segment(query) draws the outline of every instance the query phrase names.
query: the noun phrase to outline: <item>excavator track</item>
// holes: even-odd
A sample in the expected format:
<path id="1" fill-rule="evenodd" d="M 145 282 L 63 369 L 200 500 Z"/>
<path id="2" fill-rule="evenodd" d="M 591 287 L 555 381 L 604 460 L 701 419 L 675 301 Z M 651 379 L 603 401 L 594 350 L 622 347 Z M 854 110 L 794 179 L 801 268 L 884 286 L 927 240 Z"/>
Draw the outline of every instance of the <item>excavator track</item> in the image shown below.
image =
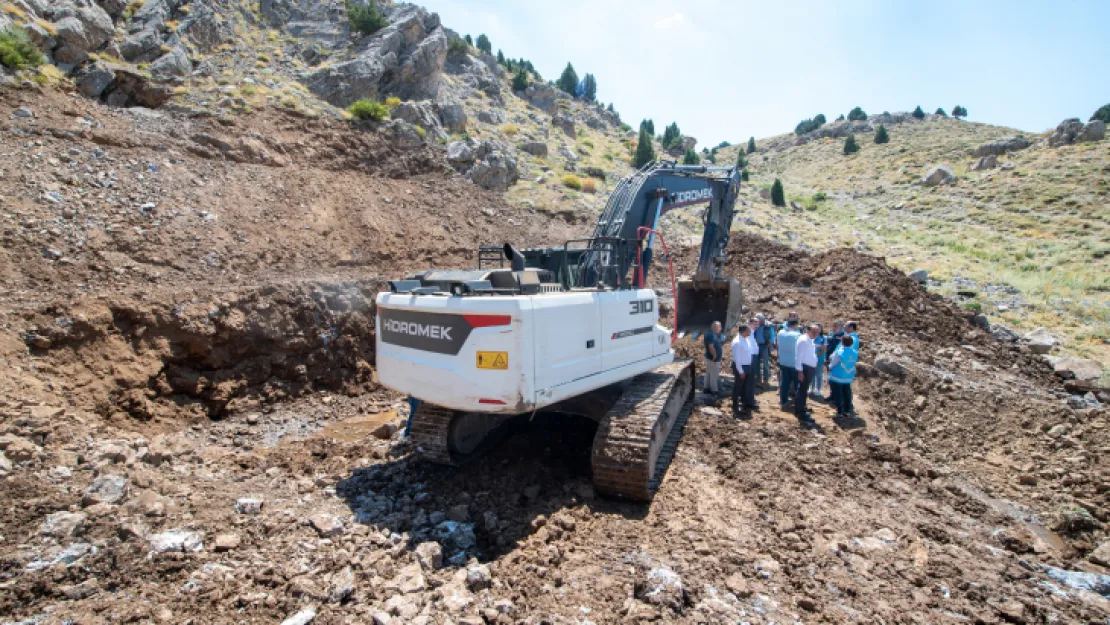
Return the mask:
<path id="1" fill-rule="evenodd" d="M 454 466 L 459 464 L 452 456 L 448 443 L 448 439 L 450 424 L 457 411 L 422 402 L 413 416 L 410 435 L 420 457 L 433 463 Z"/>
<path id="2" fill-rule="evenodd" d="M 592 463 L 595 488 L 603 494 L 639 501 L 650 501 L 660 484 L 673 457 L 685 423 L 693 408 L 694 390 L 694 362 L 682 359 L 636 377 L 600 422 L 595 437 L 592 452 Z"/>
<path id="3" fill-rule="evenodd" d="M 499 441 L 505 429 L 497 427 L 509 419 L 504 416 L 458 411 L 422 402 L 414 415 L 410 435 L 421 458 L 437 464 L 452 466 L 460 466 L 479 456 Z M 467 430 L 469 425 L 471 431 L 460 434 L 459 430 Z M 464 449 L 459 448 L 460 443 L 464 443 Z"/>

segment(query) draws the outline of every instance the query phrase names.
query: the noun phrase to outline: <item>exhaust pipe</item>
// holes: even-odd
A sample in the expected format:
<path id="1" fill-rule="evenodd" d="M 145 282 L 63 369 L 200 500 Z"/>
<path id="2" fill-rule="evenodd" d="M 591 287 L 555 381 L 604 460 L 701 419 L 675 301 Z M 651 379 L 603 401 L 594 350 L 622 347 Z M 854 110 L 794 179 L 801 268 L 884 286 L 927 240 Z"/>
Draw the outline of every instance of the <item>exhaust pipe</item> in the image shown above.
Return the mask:
<path id="1" fill-rule="evenodd" d="M 509 243 L 505 243 L 503 248 L 506 259 L 511 260 L 511 271 L 523 271 L 525 268 L 525 257 Z"/>

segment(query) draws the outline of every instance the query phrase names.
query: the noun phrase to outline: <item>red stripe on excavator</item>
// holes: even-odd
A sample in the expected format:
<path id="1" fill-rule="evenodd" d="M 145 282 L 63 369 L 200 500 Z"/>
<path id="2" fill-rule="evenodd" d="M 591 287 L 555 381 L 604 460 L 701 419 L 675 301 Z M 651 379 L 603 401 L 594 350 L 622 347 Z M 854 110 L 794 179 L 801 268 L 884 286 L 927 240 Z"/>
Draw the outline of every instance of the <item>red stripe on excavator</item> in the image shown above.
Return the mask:
<path id="1" fill-rule="evenodd" d="M 505 402 L 501 400 L 482 398 L 477 401 L 481 404 L 505 405 Z"/>
<path id="2" fill-rule="evenodd" d="M 510 325 L 512 319 L 510 315 L 487 315 L 465 314 L 461 316 L 474 328 L 490 327 Z"/>

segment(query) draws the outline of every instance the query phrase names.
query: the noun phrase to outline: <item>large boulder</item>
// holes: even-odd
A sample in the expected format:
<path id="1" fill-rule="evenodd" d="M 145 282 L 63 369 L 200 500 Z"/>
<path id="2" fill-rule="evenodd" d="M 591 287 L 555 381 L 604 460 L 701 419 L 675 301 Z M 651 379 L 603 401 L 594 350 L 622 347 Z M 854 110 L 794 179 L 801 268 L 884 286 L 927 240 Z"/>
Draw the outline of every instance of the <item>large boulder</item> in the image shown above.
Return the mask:
<path id="1" fill-rule="evenodd" d="M 96 63 L 87 67 L 80 73 L 76 76 L 76 85 L 78 89 L 83 95 L 93 98 L 99 98 L 111 85 L 115 80 L 115 70 L 103 63 Z"/>
<path id="2" fill-rule="evenodd" d="M 517 164 L 510 151 L 507 147 L 495 142 L 485 141 L 479 146 L 478 155 L 481 160 L 471 169 L 468 175 L 475 183 L 484 188 L 496 191 L 503 191 L 519 180 L 519 172 Z"/>
<path id="3" fill-rule="evenodd" d="M 110 15 L 97 5 L 93 4 L 68 11 L 69 15 L 61 19 L 54 25 L 57 32 L 57 38 L 63 44 L 85 52 L 96 50 L 108 41 L 114 32 L 114 25 Z"/>
<path id="4" fill-rule="evenodd" d="M 456 132 L 460 133 L 465 131 L 467 125 L 468 117 L 462 105 L 458 103 L 445 103 L 436 105 L 439 121 L 451 132 Z"/>
<path id="5" fill-rule="evenodd" d="M 127 68 L 117 68 L 116 73 L 117 88 L 109 95 L 109 104 L 116 104 L 123 102 L 122 106 L 131 106 L 135 105 L 150 108 L 159 108 L 173 96 L 173 89 L 168 86 L 154 84 L 144 75 Z M 121 98 L 116 94 L 124 94 L 127 98 Z"/>
<path id="6" fill-rule="evenodd" d="M 1049 138 L 1047 143 L 1051 148 L 1080 142 L 1100 140 L 1105 137 L 1105 123 L 1100 120 L 1093 120 L 1084 125 L 1078 118 L 1071 118 L 1061 122 Z"/>
<path id="7" fill-rule="evenodd" d="M 1055 374 L 1064 379 L 1074 379 L 1080 381 L 1094 381 L 1100 379 L 1102 372 L 1102 367 L 1099 362 L 1091 359 L 1086 359 L 1075 357 L 1068 356 L 1052 359 L 1052 364 Z"/>
<path id="8" fill-rule="evenodd" d="M 440 118 L 434 103 L 429 100 L 415 102 L 403 102 L 392 110 L 390 114 L 391 118 L 404 121 L 423 128 L 438 138 L 443 138 L 447 136 L 440 123 Z"/>
<path id="9" fill-rule="evenodd" d="M 571 100 L 572 98 L 569 94 L 545 83 L 534 82 L 524 91 L 524 98 L 533 106 L 549 114 L 553 114 L 557 108 L 559 100 Z"/>
<path id="10" fill-rule="evenodd" d="M 956 177 L 954 173 L 948 166 L 943 165 L 939 165 L 931 168 L 922 179 L 922 183 L 926 186 L 937 186 L 950 184 L 956 181 Z"/>
<path id="11" fill-rule="evenodd" d="M 475 161 L 475 151 L 471 144 L 473 140 L 468 141 L 456 141 L 447 145 L 446 152 L 446 157 L 449 163 L 457 167 L 469 165 Z"/>
<path id="12" fill-rule="evenodd" d="M 1044 328 L 1038 328 L 1023 337 L 1023 341 L 1034 354 L 1046 354 L 1052 350 L 1056 342 L 1056 338 Z"/>
<path id="13" fill-rule="evenodd" d="M 1006 136 L 982 144 L 975 149 L 972 156 L 978 158 L 992 155 L 997 156 L 1019 151 L 1030 147 L 1031 143 L 1028 139 L 1020 136 Z"/>
<path id="14" fill-rule="evenodd" d="M 155 60 L 161 53 L 162 40 L 157 31 L 152 28 L 136 31 L 127 36 L 120 45 L 120 52 L 124 60 L 132 62 L 145 62 Z"/>
<path id="15" fill-rule="evenodd" d="M 436 14 L 414 5 L 381 7 L 390 25 L 358 42 L 354 57 L 344 62 L 309 72 L 302 79 L 309 89 L 335 106 L 345 107 L 362 98 L 379 98 L 385 94 L 393 94 L 405 99 L 433 98 L 439 93 L 447 51 L 447 36 Z"/>
<path id="16" fill-rule="evenodd" d="M 192 72 L 192 64 L 185 48 L 179 45 L 174 47 L 167 53 L 152 63 L 149 69 L 153 79 L 161 81 L 167 81 L 177 77 L 183 77 Z"/>
<path id="17" fill-rule="evenodd" d="M 390 120 L 384 124 L 383 129 L 390 137 L 393 142 L 402 147 L 413 148 L 421 146 L 424 142 L 424 138 L 414 125 L 402 120 Z"/>
<path id="18" fill-rule="evenodd" d="M 997 156 L 992 154 L 980 157 L 976 163 L 972 165 L 971 169 L 975 171 L 980 171 L 990 169 L 997 167 Z"/>
<path id="19" fill-rule="evenodd" d="M 568 115 L 562 113 L 558 113 L 553 116 L 551 121 L 552 125 L 561 130 L 570 138 L 576 138 L 576 131 L 574 119 Z"/>
<path id="20" fill-rule="evenodd" d="M 547 144 L 540 141 L 528 141 L 519 145 L 518 149 L 534 156 L 543 157 L 547 156 L 549 152 Z"/>
<path id="21" fill-rule="evenodd" d="M 687 136 L 682 136 L 681 139 L 681 145 L 683 152 L 690 150 L 694 150 L 697 144 L 697 139 L 693 137 Z"/>

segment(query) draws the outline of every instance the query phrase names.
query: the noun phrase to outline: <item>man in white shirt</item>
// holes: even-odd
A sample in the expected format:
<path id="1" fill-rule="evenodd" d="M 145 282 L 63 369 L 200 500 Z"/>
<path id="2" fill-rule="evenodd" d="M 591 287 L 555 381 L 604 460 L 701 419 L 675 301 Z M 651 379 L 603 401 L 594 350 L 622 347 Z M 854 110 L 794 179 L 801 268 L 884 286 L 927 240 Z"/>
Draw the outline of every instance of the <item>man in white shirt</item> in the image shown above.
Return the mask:
<path id="1" fill-rule="evenodd" d="M 810 323 L 806 328 L 806 332 L 797 341 L 794 360 L 799 388 L 795 395 L 795 415 L 803 428 L 812 429 L 816 424 L 807 410 L 807 403 L 808 391 L 816 370 L 817 361 L 815 340 L 819 331 L 817 324 Z"/>
<path id="2" fill-rule="evenodd" d="M 747 338 L 751 359 L 750 374 L 746 378 L 745 394 L 743 403 L 744 407 L 750 410 L 758 410 L 758 405 L 755 399 L 756 384 L 760 374 L 759 367 L 760 367 L 761 349 L 756 336 L 760 324 L 755 318 L 751 318 L 748 324 L 751 330 Z"/>
<path id="3" fill-rule="evenodd" d="M 751 333 L 750 327 L 746 325 L 741 325 L 737 336 L 731 343 L 731 355 L 734 380 L 732 390 L 732 409 L 734 417 L 741 418 L 749 412 L 744 404 L 747 397 L 746 388 L 750 380 L 754 381 L 751 368 L 752 356 L 749 340 Z"/>

